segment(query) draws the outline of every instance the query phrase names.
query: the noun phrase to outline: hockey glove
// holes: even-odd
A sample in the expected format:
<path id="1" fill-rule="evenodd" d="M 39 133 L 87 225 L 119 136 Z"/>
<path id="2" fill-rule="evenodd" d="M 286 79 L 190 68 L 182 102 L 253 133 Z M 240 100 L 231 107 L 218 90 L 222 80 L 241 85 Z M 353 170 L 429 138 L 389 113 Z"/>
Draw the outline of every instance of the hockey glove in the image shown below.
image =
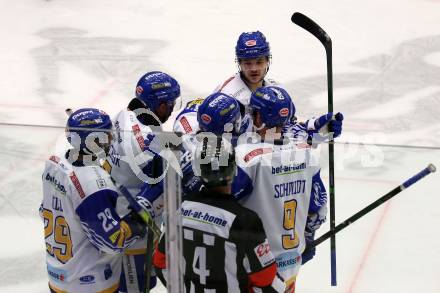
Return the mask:
<path id="1" fill-rule="evenodd" d="M 342 122 L 344 118 L 342 113 L 338 112 L 333 116 L 332 112 L 328 113 L 317 118 L 306 121 L 307 132 L 309 133 L 309 143 L 311 139 L 314 144 L 322 142 L 327 140 L 329 132 L 333 133 L 333 138 L 340 136 L 342 132 Z"/>
<path id="2" fill-rule="evenodd" d="M 143 238 L 146 234 L 147 230 L 143 220 L 137 213 L 132 211 L 128 214 L 122 218 L 122 222 L 125 222 L 129 227 L 131 231 L 132 235 L 132 237 L 137 236 L 141 238 Z"/>
<path id="3" fill-rule="evenodd" d="M 304 232 L 306 243 L 306 247 L 303 253 L 302 254 L 302 266 L 313 258 L 316 252 L 316 248 L 317 247 L 313 246 L 315 231 L 311 232 L 306 228 L 305 232 Z"/>
<path id="4" fill-rule="evenodd" d="M 137 194 L 136 199 L 137 203 L 146 211 L 150 214 L 153 219 L 161 215 L 163 210 L 163 181 L 162 181 L 154 185 L 150 185 L 146 183 L 142 186 L 141 191 Z"/>
<path id="5" fill-rule="evenodd" d="M 326 220 L 327 208 L 326 206 L 322 206 L 316 213 L 309 213 L 307 217 L 306 228 L 308 231 L 313 232 L 320 228 L 320 227 Z"/>

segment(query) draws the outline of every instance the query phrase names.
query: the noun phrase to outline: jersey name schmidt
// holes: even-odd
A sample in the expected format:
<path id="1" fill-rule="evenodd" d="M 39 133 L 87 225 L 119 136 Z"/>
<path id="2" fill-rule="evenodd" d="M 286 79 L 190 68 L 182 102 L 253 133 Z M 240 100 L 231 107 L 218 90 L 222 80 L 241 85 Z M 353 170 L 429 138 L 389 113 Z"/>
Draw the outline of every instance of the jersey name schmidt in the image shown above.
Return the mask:
<path id="1" fill-rule="evenodd" d="M 292 182 L 282 183 L 274 185 L 274 189 L 275 195 L 274 193 L 274 198 L 280 198 L 305 192 L 306 180 L 297 180 Z"/>

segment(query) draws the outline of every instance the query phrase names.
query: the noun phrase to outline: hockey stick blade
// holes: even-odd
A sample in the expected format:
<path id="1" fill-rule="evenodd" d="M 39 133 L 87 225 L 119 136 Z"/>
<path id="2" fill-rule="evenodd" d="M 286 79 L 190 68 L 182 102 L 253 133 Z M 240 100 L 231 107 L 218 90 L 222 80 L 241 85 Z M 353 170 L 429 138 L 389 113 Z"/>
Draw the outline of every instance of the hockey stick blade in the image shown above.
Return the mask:
<path id="1" fill-rule="evenodd" d="M 429 164 L 428 166 L 415 175 L 410 178 L 400 185 L 396 187 L 392 190 L 375 201 L 336 226 L 334 231 L 328 231 L 313 242 L 313 246 L 316 246 L 325 241 L 331 237 L 356 221 L 368 213 L 384 203 L 405 189 L 409 187 L 422 179 L 428 175 L 432 173 L 436 172 L 436 168 L 433 164 Z"/>
<path id="2" fill-rule="evenodd" d="M 331 39 L 327 33 L 316 23 L 311 19 L 303 14 L 298 12 L 296 12 L 292 15 L 291 20 L 292 22 L 301 27 L 312 34 L 313 35 L 323 44 L 326 49 L 326 50 L 331 47 Z"/>

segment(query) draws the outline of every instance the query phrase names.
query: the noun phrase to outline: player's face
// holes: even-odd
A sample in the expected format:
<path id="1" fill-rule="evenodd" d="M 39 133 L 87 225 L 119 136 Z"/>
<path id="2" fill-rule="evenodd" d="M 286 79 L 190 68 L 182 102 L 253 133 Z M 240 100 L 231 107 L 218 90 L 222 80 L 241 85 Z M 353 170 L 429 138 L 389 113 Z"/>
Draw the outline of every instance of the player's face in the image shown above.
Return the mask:
<path id="1" fill-rule="evenodd" d="M 175 105 L 175 101 L 171 101 L 171 102 L 161 104 L 156 112 L 157 115 L 161 123 L 165 123 L 168 119 L 170 117 Z"/>
<path id="2" fill-rule="evenodd" d="M 261 83 L 264 78 L 265 74 L 266 74 L 269 63 L 269 61 L 267 57 L 258 57 L 260 58 L 244 59 L 240 60 L 239 64 L 241 69 L 241 71 L 244 76 L 250 84 L 255 85 Z"/>

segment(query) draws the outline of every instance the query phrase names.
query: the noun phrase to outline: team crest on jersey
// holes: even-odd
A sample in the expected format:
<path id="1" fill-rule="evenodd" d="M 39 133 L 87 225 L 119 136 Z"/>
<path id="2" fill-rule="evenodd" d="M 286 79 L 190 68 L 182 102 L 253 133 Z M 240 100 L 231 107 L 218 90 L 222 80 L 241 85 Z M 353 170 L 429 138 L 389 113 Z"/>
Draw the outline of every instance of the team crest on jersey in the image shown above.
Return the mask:
<path id="1" fill-rule="evenodd" d="M 206 114 L 202 114 L 201 117 L 202 120 L 207 124 L 209 124 L 211 122 L 212 118 L 210 116 Z"/>
<path id="2" fill-rule="evenodd" d="M 289 114 L 289 109 L 287 108 L 282 108 L 279 112 L 280 116 L 283 117 L 287 117 Z"/>
<path id="3" fill-rule="evenodd" d="M 247 47 L 251 47 L 256 46 L 257 43 L 256 40 L 249 40 L 245 42 L 245 44 Z"/>
<path id="4" fill-rule="evenodd" d="M 254 248 L 254 251 L 262 267 L 265 267 L 270 264 L 274 262 L 274 257 L 272 253 L 271 254 L 270 246 L 267 239 L 265 239 L 265 241 Z"/>
<path id="5" fill-rule="evenodd" d="M 96 180 L 98 188 L 101 189 L 105 188 L 106 187 L 107 187 L 106 181 L 103 179 L 99 179 L 97 180 Z"/>

